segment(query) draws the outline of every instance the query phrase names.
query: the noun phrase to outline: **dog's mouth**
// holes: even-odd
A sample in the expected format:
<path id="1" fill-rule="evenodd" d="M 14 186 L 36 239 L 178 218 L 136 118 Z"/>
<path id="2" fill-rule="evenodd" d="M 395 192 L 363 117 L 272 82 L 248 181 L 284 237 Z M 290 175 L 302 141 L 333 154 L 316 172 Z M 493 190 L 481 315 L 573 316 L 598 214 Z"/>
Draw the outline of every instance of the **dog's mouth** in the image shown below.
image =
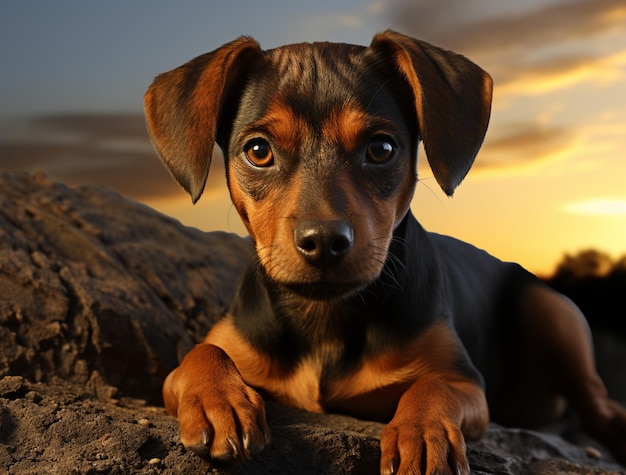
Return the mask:
<path id="1" fill-rule="evenodd" d="M 311 300 L 331 300 L 349 297 L 357 292 L 367 286 L 368 282 L 322 282 L 293 282 L 281 283 L 279 284 L 301 297 Z"/>

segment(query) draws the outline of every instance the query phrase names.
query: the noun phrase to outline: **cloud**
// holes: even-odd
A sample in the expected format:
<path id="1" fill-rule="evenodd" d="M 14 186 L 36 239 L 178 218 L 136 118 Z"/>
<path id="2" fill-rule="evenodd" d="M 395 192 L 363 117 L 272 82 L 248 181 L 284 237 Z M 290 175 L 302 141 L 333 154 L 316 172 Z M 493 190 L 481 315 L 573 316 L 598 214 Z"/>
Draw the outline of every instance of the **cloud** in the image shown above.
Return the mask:
<path id="1" fill-rule="evenodd" d="M 184 194 L 160 161 L 150 142 L 146 131 L 144 117 L 140 114 L 77 114 L 38 117 L 22 120 L 5 121 L 2 128 L 6 131 L 0 138 L 0 171 L 41 171 L 53 179 L 75 185 L 99 183 L 108 185 L 125 195 L 140 200 Z M 214 164 L 207 188 L 224 179 L 223 162 L 219 158 Z"/>
<path id="2" fill-rule="evenodd" d="M 565 204 L 562 209 L 567 213 L 580 215 L 602 217 L 602 216 L 607 217 L 626 216 L 626 198 L 597 198 Z"/>
<path id="3" fill-rule="evenodd" d="M 475 164 L 476 169 L 486 169 L 503 171 L 509 169 L 519 169 L 519 167 L 537 166 L 556 157 L 562 156 L 576 144 L 577 137 L 573 130 L 561 127 L 544 125 L 534 122 L 508 123 L 499 129 L 499 133 L 488 136 L 479 154 Z"/>
<path id="4" fill-rule="evenodd" d="M 625 29 L 626 9 L 623 0 L 584 0 L 544 2 L 539 4 L 531 2 L 525 7 L 501 9 L 503 2 L 496 0 L 472 0 L 461 2 L 457 0 L 430 0 L 418 2 L 403 1 L 395 4 L 394 20 L 405 32 L 413 34 L 439 45 L 469 54 L 484 54 L 520 51 L 524 53 L 556 43 L 562 43 L 606 32 L 610 29 Z"/>
<path id="5" fill-rule="evenodd" d="M 605 57 L 624 53 L 625 43 L 605 41 L 603 47 L 589 44 L 592 39 L 623 35 L 626 31 L 626 6 L 622 0 L 582 0 L 556 1 L 540 3 L 530 2 L 525 6 L 514 7 L 510 2 L 500 2 L 496 0 L 473 0 L 461 2 L 454 0 L 432 0 L 420 2 L 404 1 L 396 4 L 393 19 L 403 31 L 444 47 L 463 53 L 488 69 L 500 86 L 516 85 L 529 78 L 535 80 L 553 78 L 552 87 L 562 84 L 569 84 L 565 77 L 570 73 L 580 78 L 580 71 L 590 72 L 594 65 L 601 66 L 606 64 Z"/>
<path id="6" fill-rule="evenodd" d="M 519 95 L 523 96 L 543 94 L 567 88 L 578 84 L 585 83 L 598 85 L 613 84 L 622 79 L 625 74 L 626 62 L 626 50 L 611 55 L 599 57 L 591 54 L 574 57 L 566 56 L 548 59 L 516 68 L 512 68 L 507 72 L 501 74 L 500 80 L 496 87 L 499 94 L 504 94 L 509 97 Z"/>

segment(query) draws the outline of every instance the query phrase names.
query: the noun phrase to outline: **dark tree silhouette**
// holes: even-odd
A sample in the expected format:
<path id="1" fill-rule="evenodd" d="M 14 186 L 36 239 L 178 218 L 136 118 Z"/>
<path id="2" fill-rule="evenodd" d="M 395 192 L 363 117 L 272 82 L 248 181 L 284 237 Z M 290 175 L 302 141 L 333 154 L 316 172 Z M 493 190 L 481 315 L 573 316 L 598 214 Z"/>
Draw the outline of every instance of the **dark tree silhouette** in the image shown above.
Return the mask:
<path id="1" fill-rule="evenodd" d="M 608 254 L 598 250 L 588 249 L 573 255 L 566 254 L 557 266 L 553 276 L 544 279 L 547 284 L 572 299 L 581 309 L 586 316 L 592 328 L 616 331 L 626 336 L 626 254 L 617 260 L 613 260 Z"/>
<path id="2" fill-rule="evenodd" d="M 610 272 L 613 266 L 612 258 L 606 253 L 596 250 L 591 249 L 589 250 L 584 250 L 575 255 L 566 254 L 557 266 L 555 273 L 554 278 L 578 280 L 590 277 L 604 277 Z"/>

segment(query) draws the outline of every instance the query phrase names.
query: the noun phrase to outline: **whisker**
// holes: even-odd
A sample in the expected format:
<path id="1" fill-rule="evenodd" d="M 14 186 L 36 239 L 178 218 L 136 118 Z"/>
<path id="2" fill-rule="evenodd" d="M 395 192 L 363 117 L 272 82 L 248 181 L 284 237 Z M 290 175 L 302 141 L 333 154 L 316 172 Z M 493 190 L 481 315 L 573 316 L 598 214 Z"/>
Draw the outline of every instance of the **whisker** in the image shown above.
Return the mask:
<path id="1" fill-rule="evenodd" d="M 435 178 L 433 177 L 428 177 L 426 178 L 422 178 L 418 179 L 417 184 L 417 186 L 422 185 L 431 193 L 433 197 L 435 197 L 440 204 L 443 204 L 443 201 L 442 201 L 440 196 L 430 187 L 425 183 L 424 182 L 429 180 L 433 180 Z"/>

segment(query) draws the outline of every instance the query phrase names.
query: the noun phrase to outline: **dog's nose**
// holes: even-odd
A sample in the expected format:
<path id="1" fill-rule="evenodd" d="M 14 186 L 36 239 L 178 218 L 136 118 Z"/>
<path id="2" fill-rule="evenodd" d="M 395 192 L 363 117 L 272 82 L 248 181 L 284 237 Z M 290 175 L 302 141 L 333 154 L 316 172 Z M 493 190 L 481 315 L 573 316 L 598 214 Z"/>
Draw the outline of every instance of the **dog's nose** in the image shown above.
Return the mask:
<path id="1" fill-rule="evenodd" d="M 342 221 L 303 220 L 299 223 L 294 230 L 294 242 L 297 249 L 310 265 L 322 268 L 328 268 L 338 264 L 345 255 L 347 255 L 352 247 L 354 239 L 352 226 Z"/>

